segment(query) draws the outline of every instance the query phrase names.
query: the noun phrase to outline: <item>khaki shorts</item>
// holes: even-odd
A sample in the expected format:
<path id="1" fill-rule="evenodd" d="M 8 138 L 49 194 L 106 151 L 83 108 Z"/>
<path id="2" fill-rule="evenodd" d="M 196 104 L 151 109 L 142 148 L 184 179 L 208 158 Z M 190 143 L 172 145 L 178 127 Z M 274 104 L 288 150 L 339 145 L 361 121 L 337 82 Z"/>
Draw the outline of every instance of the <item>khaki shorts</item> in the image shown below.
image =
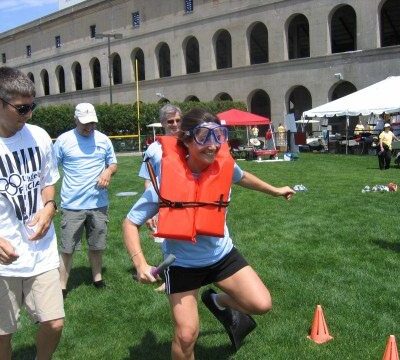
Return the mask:
<path id="1" fill-rule="evenodd" d="M 0 276 L 0 335 L 12 334 L 17 331 L 18 320 L 21 308 L 24 305 L 30 315 L 35 322 L 42 322 L 64 318 L 65 316 L 58 268 L 35 276 L 26 278 L 20 277 L 6 277 Z"/>
<path id="2" fill-rule="evenodd" d="M 80 250 L 81 246 L 81 241 L 84 230 L 85 230 L 89 250 L 99 251 L 100 250 L 105 250 L 106 246 L 106 240 L 108 224 L 108 207 L 101 207 L 101 208 L 86 210 L 77 210 L 61 209 L 61 231 L 60 252 L 64 253 L 71 254 L 76 250 Z"/>

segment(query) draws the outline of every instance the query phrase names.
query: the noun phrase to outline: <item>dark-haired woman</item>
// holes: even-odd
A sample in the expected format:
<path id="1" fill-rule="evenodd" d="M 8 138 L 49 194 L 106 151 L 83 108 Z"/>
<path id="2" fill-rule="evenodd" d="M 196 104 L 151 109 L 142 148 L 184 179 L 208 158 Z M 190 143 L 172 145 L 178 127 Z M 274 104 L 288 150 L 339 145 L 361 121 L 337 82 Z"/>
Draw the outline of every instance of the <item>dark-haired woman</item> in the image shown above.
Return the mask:
<path id="1" fill-rule="evenodd" d="M 240 169 L 230 156 L 227 144 L 227 129 L 221 125 L 217 117 L 201 109 L 193 109 L 182 118 L 180 135 L 178 139 L 170 137 L 162 137 L 163 156 L 161 164 L 161 170 L 155 186 L 150 186 L 132 208 L 126 218 L 123 225 L 125 245 L 136 269 L 139 282 L 150 283 L 157 281 L 151 274 L 152 267 L 148 264 L 141 248 L 138 228 L 159 211 L 158 236 L 166 238 L 163 247 L 164 254 L 175 254 L 176 261 L 165 271 L 166 283 L 166 292 L 169 298 L 175 329 L 171 351 L 173 359 L 194 359 L 194 347 L 199 333 L 198 294 L 201 287 L 210 284 L 214 284 L 223 291 L 218 293 L 211 289 L 206 290 L 201 297 L 206 306 L 224 326 L 235 349 L 239 348 L 244 337 L 255 328 L 256 324 L 249 314 L 262 314 L 270 310 L 272 306 L 270 293 L 259 277 L 233 245 L 225 220 L 227 206 L 232 182 L 251 189 L 275 196 L 282 196 L 288 199 L 295 193 L 290 187 L 275 187 Z"/>

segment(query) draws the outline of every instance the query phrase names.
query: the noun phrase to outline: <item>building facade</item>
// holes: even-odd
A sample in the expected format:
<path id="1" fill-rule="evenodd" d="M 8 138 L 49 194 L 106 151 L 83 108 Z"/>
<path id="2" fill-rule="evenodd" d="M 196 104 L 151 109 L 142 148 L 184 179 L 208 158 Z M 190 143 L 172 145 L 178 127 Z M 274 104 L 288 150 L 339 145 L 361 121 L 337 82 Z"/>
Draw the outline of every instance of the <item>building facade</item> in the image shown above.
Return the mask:
<path id="1" fill-rule="evenodd" d="M 163 98 L 173 101 L 241 100 L 247 104 L 249 111 L 270 117 L 275 124 L 281 122 L 287 113 L 294 113 L 298 119 L 303 111 L 358 90 L 392 75 L 400 75 L 400 0 L 394 0 L 125 0 L 86 0 L 24 25 L 0 34 L 0 51 L 3 65 L 18 67 L 29 75 L 36 85 L 38 103 L 43 104 L 75 103 L 86 101 L 98 104 L 112 101 L 116 103 L 134 103 L 138 98 L 136 88 L 138 84 L 140 101 L 156 102 Z"/>

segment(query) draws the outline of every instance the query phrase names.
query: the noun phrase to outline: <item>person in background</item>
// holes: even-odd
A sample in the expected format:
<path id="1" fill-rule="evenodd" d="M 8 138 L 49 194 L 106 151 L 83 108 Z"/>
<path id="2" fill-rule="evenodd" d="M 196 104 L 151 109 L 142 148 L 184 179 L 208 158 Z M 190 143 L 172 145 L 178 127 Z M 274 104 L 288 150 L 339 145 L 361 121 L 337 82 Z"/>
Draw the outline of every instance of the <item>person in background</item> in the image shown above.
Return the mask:
<path id="1" fill-rule="evenodd" d="M 257 126 L 253 126 L 255 127 L 251 128 L 251 133 L 253 138 L 258 138 L 259 132 L 259 130 Z"/>
<path id="2" fill-rule="evenodd" d="M 166 104 L 159 110 L 159 119 L 166 135 L 174 136 L 178 136 L 180 129 L 182 113 L 180 108 L 171 104 Z M 144 154 L 144 160 L 139 171 L 139 177 L 143 178 L 145 182 L 144 181 L 145 190 L 151 183 L 150 178 L 145 161 L 149 161 L 157 173 L 161 162 L 162 152 L 161 144 L 155 140 L 147 149 Z M 157 215 L 146 221 L 146 224 L 149 230 L 153 233 L 157 230 Z M 162 292 L 165 290 L 165 285 L 163 282 L 155 291 Z M 155 241 L 159 243 L 163 243 L 163 239 L 156 237 Z"/>
<path id="3" fill-rule="evenodd" d="M 46 131 L 39 127 L 28 124 L 35 106 L 34 100 L 35 92 L 34 83 L 18 69 L 7 67 L 0 67 L 0 221 L 0 360 L 11 360 L 12 355 L 11 338 L 17 330 L 20 310 L 24 306 L 34 321 L 39 323 L 36 339 L 36 360 L 50 360 L 55 351 L 60 339 L 64 323 L 64 308 L 58 269 L 59 265 L 56 236 L 52 220 L 57 210 L 55 199 L 55 184 L 59 177 L 56 159 L 50 138 Z"/>
<path id="4" fill-rule="evenodd" d="M 160 109 L 159 114 L 159 119 L 166 135 L 177 136 L 179 132 L 180 128 L 181 119 L 182 113 L 179 107 L 175 106 L 171 104 L 166 104 Z M 155 141 L 148 147 L 144 154 L 144 160 L 149 160 L 156 172 L 158 172 L 158 167 L 160 163 L 162 155 L 162 151 L 161 146 L 159 142 Z M 151 184 L 150 179 L 145 162 L 143 162 L 140 168 L 139 172 L 139 176 L 145 180 L 145 189 Z"/>
<path id="5" fill-rule="evenodd" d="M 270 310 L 272 306 L 270 293 L 257 274 L 234 246 L 226 224 L 226 207 L 229 202 L 231 183 L 237 183 L 244 187 L 274 196 L 281 196 L 288 199 L 295 193 L 290 187 L 274 187 L 251 174 L 241 170 L 231 157 L 226 143 L 228 131 L 215 116 L 201 109 L 193 109 L 182 117 L 181 130 L 178 139 L 170 136 L 160 138 L 163 154 L 161 169 L 157 174 L 160 179 L 160 190 L 150 185 L 145 191 L 141 198 L 134 204 L 123 224 L 124 242 L 132 262 L 136 269 L 138 281 L 145 283 L 152 283 L 156 281 L 142 251 L 138 228 L 160 211 L 157 232 L 166 238 L 163 244 L 164 255 L 172 254 L 176 257 L 175 262 L 165 270 L 166 280 L 166 291 L 168 295 L 175 329 L 171 349 L 172 359 L 194 359 L 194 349 L 199 333 L 198 296 L 200 288 L 212 283 L 222 290 L 219 294 L 212 289 L 205 290 L 201 297 L 205 305 L 225 328 L 235 349 L 240 347 L 243 339 L 257 326 L 250 314 L 262 314 Z M 186 198 L 183 211 L 180 207 L 169 207 L 168 203 Z M 205 203 L 209 204 L 205 207 L 190 207 Z M 160 199 L 164 205 L 160 206 Z M 218 201 L 212 202 L 215 197 Z"/>
<path id="6" fill-rule="evenodd" d="M 277 130 L 278 134 L 277 145 L 282 148 L 279 150 L 283 151 L 286 151 L 286 129 L 283 125 L 282 123 L 279 123 Z"/>
<path id="7" fill-rule="evenodd" d="M 365 131 L 364 125 L 363 125 L 361 120 L 358 120 L 360 121 L 356 124 L 354 132 L 354 135 L 359 135 Z"/>
<path id="8" fill-rule="evenodd" d="M 117 161 L 111 141 L 107 136 L 95 129 L 98 122 L 97 116 L 93 105 L 89 103 L 81 103 L 76 106 L 74 116 L 75 128 L 59 136 L 54 145 L 57 158 L 63 170 L 63 178 L 61 190 L 61 237 L 60 252 L 61 264 L 60 268 L 61 282 L 64 298 L 67 294 L 67 284 L 72 264 L 72 258 L 74 251 L 80 249 L 83 232 L 85 229 L 88 245 L 88 255 L 91 266 L 93 285 L 97 288 L 105 288 L 105 282 L 102 277 L 102 256 L 106 246 L 109 201 L 107 188 L 109 187 L 113 174 L 117 171 Z"/>
<path id="9" fill-rule="evenodd" d="M 378 158 L 379 166 L 380 170 L 385 170 L 390 168 L 391 156 L 393 138 L 397 141 L 399 140 L 393 133 L 390 129 L 390 124 L 385 122 L 384 126 L 384 130 L 380 133 L 379 138 L 378 154 Z"/>

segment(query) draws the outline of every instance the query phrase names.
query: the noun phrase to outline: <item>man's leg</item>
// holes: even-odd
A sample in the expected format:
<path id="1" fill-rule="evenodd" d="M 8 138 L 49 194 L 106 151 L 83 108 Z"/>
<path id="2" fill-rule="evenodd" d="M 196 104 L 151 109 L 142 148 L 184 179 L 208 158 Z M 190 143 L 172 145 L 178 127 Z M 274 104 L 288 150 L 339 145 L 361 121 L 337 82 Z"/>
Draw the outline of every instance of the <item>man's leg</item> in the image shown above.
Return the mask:
<path id="1" fill-rule="evenodd" d="M 385 164 L 384 155 L 385 154 L 381 153 L 379 155 L 378 153 L 378 158 L 379 166 L 380 170 L 384 170 Z"/>
<path id="2" fill-rule="evenodd" d="M 59 248 L 60 256 L 60 266 L 59 270 L 60 274 L 61 287 L 65 296 L 66 294 L 67 284 L 72 266 L 72 258 L 75 250 L 80 250 L 81 244 L 81 240 L 84 228 L 86 217 L 86 211 L 82 210 L 74 211 L 66 209 L 61 209 L 61 225 L 60 250 Z"/>
<path id="3" fill-rule="evenodd" d="M 52 356 L 55 351 L 60 340 L 64 322 L 63 319 L 55 319 L 57 320 L 52 320 L 41 323 L 38 331 L 36 340 L 37 352 L 37 360 L 51 360 Z"/>
<path id="4" fill-rule="evenodd" d="M 65 314 L 64 310 L 59 271 L 54 269 L 38 275 L 28 278 L 24 282 L 24 292 L 26 309 L 34 320 L 40 323 L 36 338 L 37 354 L 37 360 L 50 360 L 58 345 L 63 327 Z"/>
<path id="5" fill-rule="evenodd" d="M 11 360 L 12 351 L 11 350 L 11 342 L 12 334 L 8 334 L 6 335 L 0 335 L 0 359 L 9 360 Z"/>
<path id="6" fill-rule="evenodd" d="M 101 250 L 89 250 L 88 254 L 91 267 L 92 271 L 93 282 L 101 281 L 102 279 L 102 255 L 103 251 Z"/>
<path id="7" fill-rule="evenodd" d="M 102 258 L 103 252 L 106 247 L 106 242 L 108 219 L 108 207 L 103 207 L 101 208 L 95 209 L 88 211 L 86 229 L 86 233 L 89 250 L 88 255 L 91 266 L 94 285 L 99 288 L 104 287 L 105 283 L 102 279 Z"/>
<path id="8" fill-rule="evenodd" d="M 391 158 L 391 150 L 387 150 L 386 153 L 385 165 L 385 169 L 389 169 L 390 168 Z"/>
<path id="9" fill-rule="evenodd" d="M 12 334 L 17 331 L 17 324 L 23 300 L 23 289 L 22 291 L 23 278 L 13 277 L 0 277 L 0 359 L 11 360 L 12 354 L 12 348 L 11 344 Z"/>
<path id="10" fill-rule="evenodd" d="M 59 266 L 60 278 L 61 286 L 62 290 L 66 290 L 69 276 L 72 266 L 72 254 L 62 253 L 61 251 L 60 256 L 60 268 Z"/>

